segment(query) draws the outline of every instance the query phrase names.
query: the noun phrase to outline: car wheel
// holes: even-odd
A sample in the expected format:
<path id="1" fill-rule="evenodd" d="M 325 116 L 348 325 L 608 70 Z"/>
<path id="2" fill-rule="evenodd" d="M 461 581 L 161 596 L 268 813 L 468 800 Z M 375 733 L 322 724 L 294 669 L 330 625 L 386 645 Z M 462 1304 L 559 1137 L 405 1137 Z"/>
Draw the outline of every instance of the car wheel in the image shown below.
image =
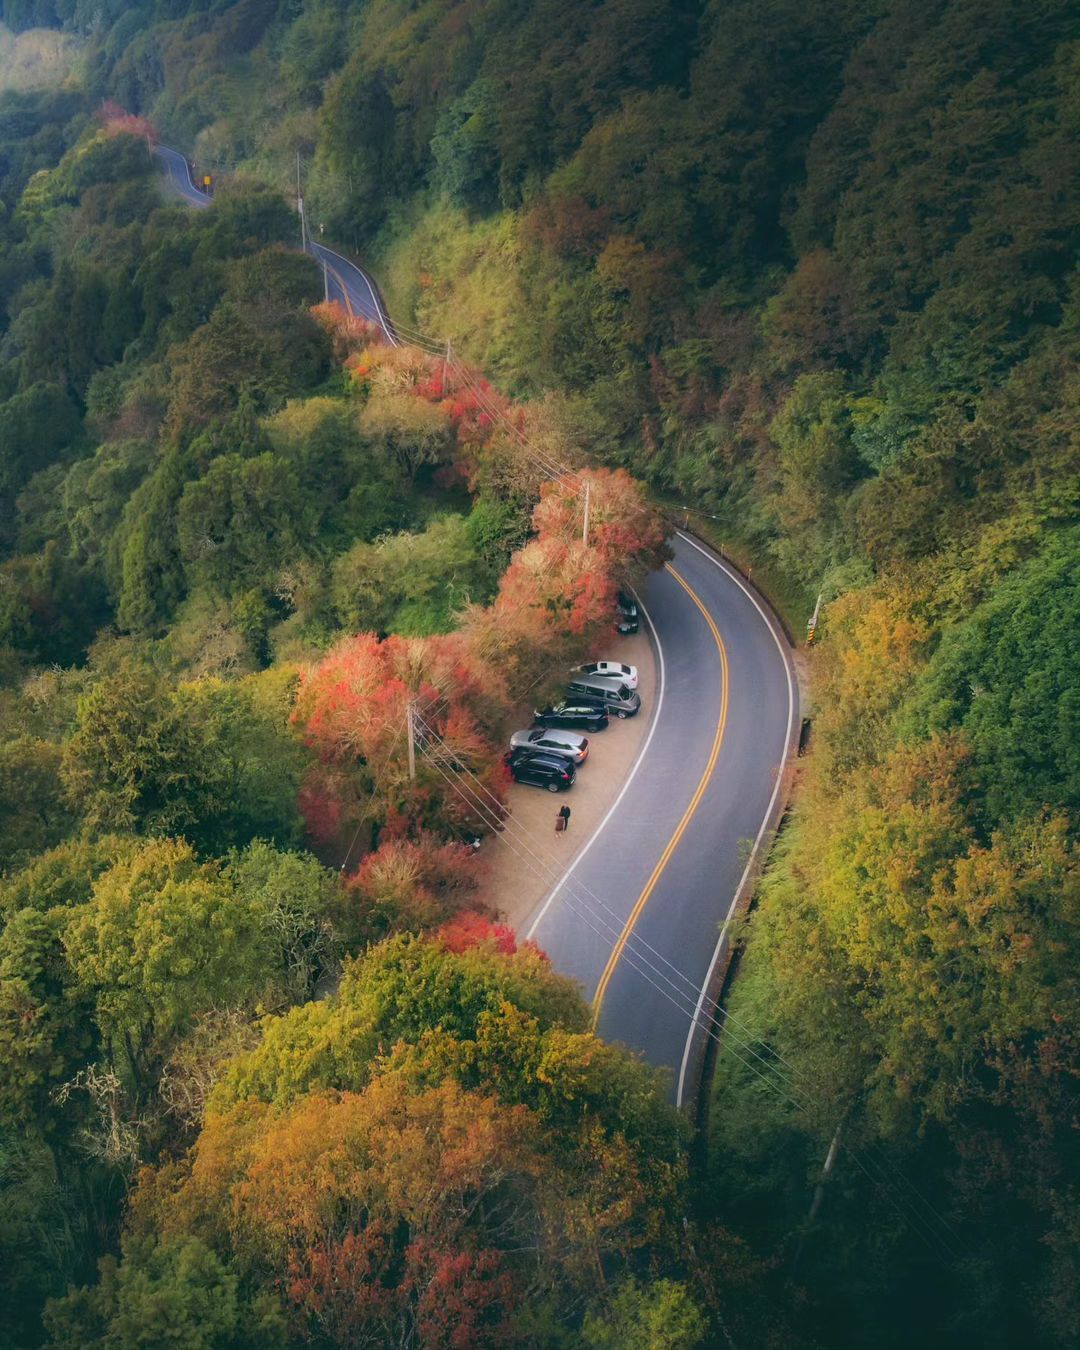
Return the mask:
<path id="1" fill-rule="evenodd" d="M 560 791 L 559 784 L 554 781 L 547 783 L 547 790 L 553 793 L 557 793 Z"/>
<path id="2" fill-rule="evenodd" d="M 624 720 L 628 717 L 628 713 L 624 710 L 616 710 L 616 715 L 620 720 Z"/>

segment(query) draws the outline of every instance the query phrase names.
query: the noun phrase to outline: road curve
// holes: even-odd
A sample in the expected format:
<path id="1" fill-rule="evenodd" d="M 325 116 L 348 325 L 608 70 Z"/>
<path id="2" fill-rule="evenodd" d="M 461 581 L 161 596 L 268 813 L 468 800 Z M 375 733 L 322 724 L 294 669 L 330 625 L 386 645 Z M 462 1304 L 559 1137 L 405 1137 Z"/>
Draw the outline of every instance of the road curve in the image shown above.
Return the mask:
<path id="1" fill-rule="evenodd" d="M 327 297 L 340 302 L 348 311 L 380 326 L 391 343 L 398 346 L 398 340 L 375 282 L 361 266 L 338 252 L 311 239 L 306 249 L 323 267 Z M 212 200 L 193 178 L 188 160 L 180 152 L 160 144 L 152 147 L 152 152 L 164 167 L 167 188 L 190 205 L 200 209 L 207 208 Z"/>
<path id="2" fill-rule="evenodd" d="M 649 577 L 641 594 L 657 653 L 660 676 L 653 724 L 625 793 L 524 928 L 548 953 L 557 969 L 578 979 L 594 1000 L 600 1034 L 641 1051 L 651 1063 L 671 1070 L 671 1093 L 679 1104 L 695 1094 L 697 1066 L 714 1007 L 707 987 L 725 949 L 727 924 L 750 868 L 749 849 L 761 846 L 781 807 L 781 774 L 795 743 L 799 698 L 788 644 L 777 621 L 730 567 L 699 542 L 678 531 L 671 566 Z"/>
<path id="3" fill-rule="evenodd" d="M 593 1004 L 600 1034 L 640 1051 L 651 1063 L 670 1070 L 670 1095 L 679 1105 L 695 1095 L 700 1052 L 714 1024 L 710 982 L 726 951 L 729 924 L 756 859 L 782 808 L 782 774 L 797 742 L 798 696 L 790 649 L 779 623 L 730 566 L 698 541 L 678 531 L 671 565 L 647 578 L 640 595 L 660 669 L 656 703 L 643 747 L 612 809 L 577 854 L 556 886 L 522 927 L 547 951 L 556 969 L 578 980 Z M 328 294 L 383 328 L 390 342 L 398 340 L 375 284 L 361 266 L 314 241 L 308 248 L 324 266 Z M 158 145 L 170 188 L 197 207 L 208 205 L 181 154 Z"/>
<path id="4" fill-rule="evenodd" d="M 192 176 L 188 160 L 176 150 L 159 144 L 151 147 L 151 152 L 161 163 L 164 169 L 168 189 L 181 197 L 187 204 L 200 209 L 209 206 L 211 199 L 201 187 L 197 186 Z"/>

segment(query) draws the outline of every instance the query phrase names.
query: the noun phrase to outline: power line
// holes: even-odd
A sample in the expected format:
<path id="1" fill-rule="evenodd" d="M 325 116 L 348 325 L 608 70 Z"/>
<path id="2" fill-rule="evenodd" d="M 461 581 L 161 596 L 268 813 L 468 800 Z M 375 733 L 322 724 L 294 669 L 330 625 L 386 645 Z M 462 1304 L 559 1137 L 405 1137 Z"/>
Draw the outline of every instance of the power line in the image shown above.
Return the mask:
<path id="1" fill-rule="evenodd" d="M 699 1014 L 693 1002 L 694 982 L 641 938 L 640 945 L 649 950 L 682 979 L 693 993 L 684 992 L 638 949 L 636 933 L 630 933 L 623 959 L 658 993 L 686 1015 L 718 1045 L 733 1043 L 763 1067 L 759 1068 L 736 1052 L 736 1058 L 799 1112 L 810 1113 L 811 1107 L 780 1076 L 779 1070 L 733 1029 L 742 1025 L 734 1015 L 717 1006 L 723 1023 L 712 1013 Z M 841 1145 L 877 1189 L 884 1190 L 923 1239 L 944 1249 L 951 1260 L 958 1255 L 951 1243 L 960 1241 L 951 1226 L 896 1167 L 846 1143 Z M 541 880 L 549 881 L 555 873 L 515 831 L 517 823 L 505 815 L 506 808 L 470 770 L 463 771 L 474 779 L 480 792 L 467 786 L 458 787 L 462 773 L 435 750 L 435 734 L 427 727 L 433 741 L 422 750 L 462 800 L 484 820 L 485 811 L 498 822 L 497 837 Z M 588 928 L 607 942 L 619 936 L 619 929 L 597 912 L 580 893 L 566 893 L 568 907 Z M 923 1208 L 923 1214 L 903 1198 L 886 1174 L 891 1170 Z M 586 886 L 581 888 L 618 921 L 618 916 Z M 483 801 L 481 793 L 490 798 L 494 808 Z M 653 974 L 669 987 L 665 990 Z"/>
<path id="2" fill-rule="evenodd" d="M 487 415 L 502 425 L 553 479 L 576 479 L 579 483 L 583 481 L 580 474 L 559 463 L 555 458 L 540 451 L 531 443 L 526 435 L 499 404 L 490 384 L 484 387 L 459 361 L 451 359 L 446 362 L 470 390 Z M 408 326 L 395 324 L 390 319 L 376 293 L 374 284 L 362 268 L 346 259 L 356 270 L 368 288 L 378 317 L 378 321 L 390 341 L 397 346 L 398 334 L 404 336 L 406 345 L 414 346 L 428 355 L 442 357 L 445 344 Z M 650 961 L 640 955 L 640 950 L 628 941 L 624 950 L 624 960 L 656 989 L 677 1007 L 681 1007 L 679 1000 L 688 997 Z M 731 1042 L 746 1050 L 772 1073 L 778 1072 L 745 1042 L 739 1039 L 727 1024 L 734 1020 L 731 1015 L 719 1007 L 715 1000 L 711 1000 L 724 1017 L 723 1027 L 725 1042 L 729 1047 Z M 491 816 L 501 826 L 505 820 L 505 808 L 491 792 L 476 777 L 472 775 L 485 794 L 495 803 L 497 810 L 483 802 L 482 798 L 473 793 L 473 809 L 479 809 Z M 307 252 L 306 223 L 300 174 L 302 157 L 297 153 L 297 187 L 298 209 L 301 216 L 302 248 Z M 586 911 L 594 917 L 599 917 L 593 908 L 578 894 L 573 897 L 577 915 L 595 932 L 604 936 L 586 917 Z M 644 970 L 635 958 L 640 959 L 677 993 L 675 997 L 660 987 Z M 905 1181 L 906 1185 L 938 1222 L 947 1227 L 944 1220 L 910 1183 Z M 447 776 L 443 761 L 438 760 L 434 752 L 422 747 L 422 752 L 443 776 Z M 711 1024 L 705 1026 L 706 1033 L 719 1043 L 720 1038 L 715 1029 L 719 1024 L 716 1017 L 710 1013 L 708 1017 Z M 737 1054 L 740 1061 L 777 1090 L 775 1080 L 767 1077 L 758 1069 Z M 874 1178 L 858 1156 L 852 1153 L 850 1146 L 845 1146 L 845 1151 L 849 1152 L 870 1180 L 874 1182 Z M 349 295 L 348 283 L 335 271 L 335 278 L 348 301 Z M 362 822 L 353 839 L 342 865 L 344 870 L 362 826 Z M 650 948 L 667 965 L 689 984 L 689 979 L 668 961 Z M 882 1183 L 880 1165 L 871 1159 L 872 1165 L 878 1168 L 878 1180 L 875 1184 L 891 1187 L 887 1179 Z M 376 780 L 364 809 L 368 809 L 377 789 L 377 775 L 373 774 Z M 388 765 L 390 756 L 401 734 L 400 730 L 384 763 L 383 772 Z M 788 1094 L 784 1099 L 798 1109 L 806 1109 Z M 613 934 L 617 931 L 601 918 L 599 922 Z M 637 512 L 644 512 L 652 508 L 643 504 L 634 508 Z M 457 793 L 468 806 L 469 800 L 455 786 Z M 692 510 L 699 514 L 709 515 L 692 507 L 683 507 L 677 509 Z M 698 1014 L 694 1008 L 691 1019 L 697 1021 Z M 435 735 L 424 723 L 428 735 Z M 534 861 L 537 856 L 529 851 Z M 509 840 L 504 838 L 504 842 L 511 846 Z M 682 1012 L 691 1011 L 683 1006 Z M 626 956 L 626 949 L 630 950 L 630 956 Z M 525 856 L 516 849 L 519 857 Z M 637 936 L 631 932 L 631 939 Z"/>

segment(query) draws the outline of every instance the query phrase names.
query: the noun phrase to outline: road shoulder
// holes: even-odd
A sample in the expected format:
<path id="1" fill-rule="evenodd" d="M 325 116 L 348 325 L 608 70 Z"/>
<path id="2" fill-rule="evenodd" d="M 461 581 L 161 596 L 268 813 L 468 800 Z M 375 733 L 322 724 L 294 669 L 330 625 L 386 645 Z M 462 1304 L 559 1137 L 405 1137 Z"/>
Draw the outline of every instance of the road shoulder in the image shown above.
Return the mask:
<path id="1" fill-rule="evenodd" d="M 514 824 L 513 834 L 485 838 L 483 848 L 487 855 L 482 888 L 478 898 L 499 912 L 500 918 L 523 936 L 529 919 L 589 841 L 620 792 L 644 742 L 655 713 L 657 686 L 657 661 L 644 625 L 640 633 L 631 637 L 614 636 L 601 655 L 638 666 L 642 708 L 638 715 L 623 722 L 613 717 L 608 730 L 589 736 L 590 754 L 570 792 L 557 795 L 527 785 L 511 784 L 507 796 Z M 572 813 L 568 832 L 557 836 L 554 826 L 556 813 L 563 804 L 570 805 Z"/>

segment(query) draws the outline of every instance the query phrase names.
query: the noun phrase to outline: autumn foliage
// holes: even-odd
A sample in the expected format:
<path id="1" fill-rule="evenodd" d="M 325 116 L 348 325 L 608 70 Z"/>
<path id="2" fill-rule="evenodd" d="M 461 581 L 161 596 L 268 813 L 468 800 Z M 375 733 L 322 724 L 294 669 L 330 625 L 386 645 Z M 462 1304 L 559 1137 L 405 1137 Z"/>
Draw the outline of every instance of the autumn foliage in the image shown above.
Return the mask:
<path id="1" fill-rule="evenodd" d="M 155 126 L 146 118 L 129 112 L 113 100 L 104 100 L 98 110 L 98 116 L 106 133 L 111 136 L 125 134 L 134 135 L 154 143 L 159 139 Z"/>
<path id="2" fill-rule="evenodd" d="M 198 1234 L 247 1288 L 261 1289 L 281 1309 L 293 1337 L 333 1345 L 472 1347 L 523 1343 L 519 1314 L 540 1299 L 561 1319 L 573 1319 L 594 1293 L 602 1271 L 610 1276 L 673 1235 L 672 1217 L 681 1212 L 683 1172 L 679 1120 L 655 1093 L 651 1071 L 586 1031 L 587 1009 L 533 949 L 514 953 L 512 935 L 465 915 L 428 942 L 399 937 L 379 945 L 348 969 L 338 994 L 266 1023 L 262 1045 L 236 1061 L 209 1101 L 197 1144 L 182 1161 L 144 1174 L 133 1199 L 127 1237 L 132 1264 L 147 1260 L 144 1242 L 171 1246 Z"/>
<path id="3" fill-rule="evenodd" d="M 466 936 L 490 926 L 489 918 L 472 908 L 481 877 L 471 846 L 460 842 L 443 843 L 431 835 L 421 833 L 416 839 L 390 838 L 365 857 L 355 873 L 349 876 L 344 891 L 341 927 L 368 941 L 399 931 L 418 931 L 438 926 L 440 934 L 461 929 L 460 942 L 466 943 Z M 484 940 L 479 934 L 472 941 Z"/>
<path id="4" fill-rule="evenodd" d="M 480 944 L 492 944 L 496 950 L 503 954 L 512 955 L 517 951 L 517 940 L 513 929 L 503 924 L 493 923 L 478 911 L 467 911 L 441 925 L 436 931 L 435 938 L 451 953 L 458 954 Z"/>
<path id="5" fill-rule="evenodd" d="M 473 373 L 412 348 L 372 340 L 371 328 L 336 306 L 324 304 L 315 308 L 364 403 L 361 419 L 380 434 L 411 473 L 425 461 L 488 491 L 532 494 L 531 537 L 512 556 L 491 605 L 464 605 L 455 633 L 410 639 L 362 633 L 341 642 L 303 675 L 294 717 L 317 760 L 300 791 L 300 808 L 313 838 L 326 843 L 368 826 L 370 837 L 414 838 L 421 829 L 453 839 L 490 829 L 502 819 L 506 777 L 496 748 L 505 718 L 519 695 L 590 649 L 612 620 L 616 590 L 665 557 L 665 526 L 637 483 L 624 470 L 580 469 L 552 479 L 529 453 L 529 417 Z M 405 775 L 405 727 L 409 702 L 417 709 L 420 752 L 415 781 Z M 589 497 L 589 533 L 584 539 L 584 503 Z M 538 431 L 546 447 L 553 433 Z M 476 777 L 463 782 L 462 769 Z"/>

